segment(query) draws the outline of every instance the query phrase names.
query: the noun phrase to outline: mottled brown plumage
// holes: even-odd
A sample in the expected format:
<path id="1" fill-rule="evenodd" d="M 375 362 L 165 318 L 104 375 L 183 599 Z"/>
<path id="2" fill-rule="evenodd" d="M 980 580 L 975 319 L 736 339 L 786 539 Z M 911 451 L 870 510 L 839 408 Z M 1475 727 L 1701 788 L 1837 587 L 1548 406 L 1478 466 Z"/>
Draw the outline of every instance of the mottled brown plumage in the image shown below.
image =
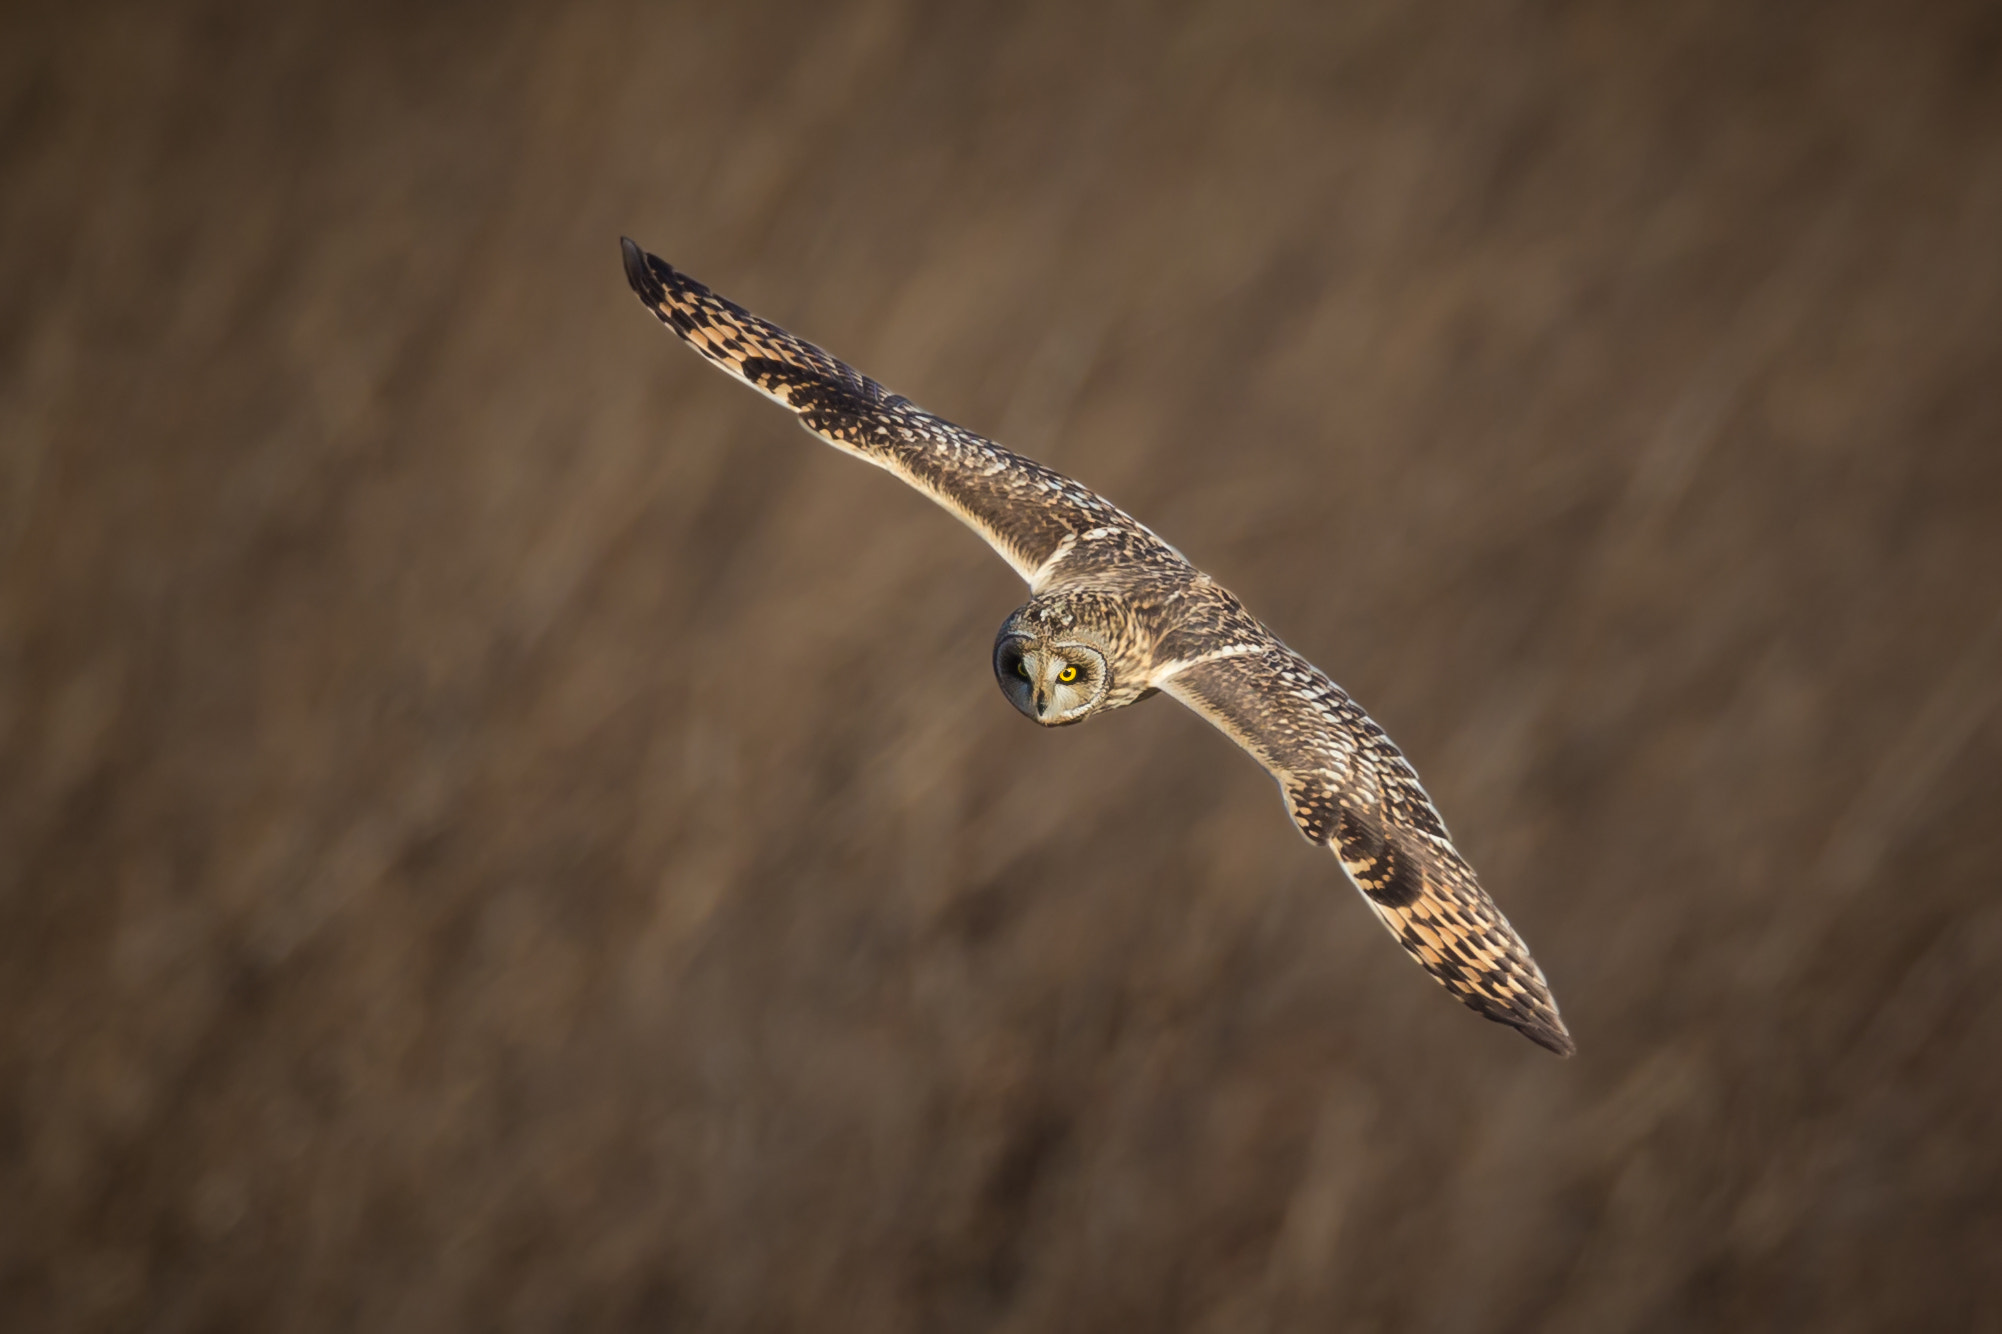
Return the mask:
<path id="1" fill-rule="evenodd" d="M 1310 841 L 1331 848 L 1378 917 L 1421 964 L 1464 1004 L 1562 1055 L 1574 1049 L 1538 967 L 1455 848 L 1413 769 L 1383 731 L 1330 679 L 1268 631 L 1230 594 L 1142 525 L 1097 495 L 1052 470 L 923 411 L 810 344 L 728 302 L 627 240 L 623 242 L 627 278 L 644 303 L 701 354 L 797 413 L 805 427 L 831 444 L 899 475 L 975 528 L 1029 583 L 1032 599 L 1008 618 L 996 639 L 995 671 L 1010 702 L 1038 723 L 1062 726 L 1163 690 L 1207 718 L 1271 771 L 1297 824 Z"/>

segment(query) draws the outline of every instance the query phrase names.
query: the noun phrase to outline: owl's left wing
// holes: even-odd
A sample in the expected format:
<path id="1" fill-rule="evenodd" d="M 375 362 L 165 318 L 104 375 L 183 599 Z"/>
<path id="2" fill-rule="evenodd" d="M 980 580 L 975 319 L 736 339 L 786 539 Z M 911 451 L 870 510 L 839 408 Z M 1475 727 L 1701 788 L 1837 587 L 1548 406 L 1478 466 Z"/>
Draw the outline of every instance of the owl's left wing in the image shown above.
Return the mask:
<path id="1" fill-rule="evenodd" d="M 1159 687 L 1201 714 L 1266 766 L 1278 781 L 1290 812 L 1309 841 L 1331 848 L 1376 915 L 1412 956 L 1462 1003 L 1562 1056 L 1575 1050 L 1540 969 L 1455 847 L 1413 768 L 1376 723 L 1321 671 L 1277 640 L 1261 633 L 1254 641 L 1214 650 L 1168 668 Z"/>
<path id="2" fill-rule="evenodd" d="M 981 535 L 1034 587 L 1062 564 L 1066 578 L 1089 566 L 1139 558 L 1182 559 L 1137 521 L 1075 481 L 917 407 L 824 351 L 718 295 L 626 238 L 622 240 L 626 275 L 643 304 L 707 360 L 794 411 L 806 429 L 834 446 L 894 473 L 950 511 Z"/>

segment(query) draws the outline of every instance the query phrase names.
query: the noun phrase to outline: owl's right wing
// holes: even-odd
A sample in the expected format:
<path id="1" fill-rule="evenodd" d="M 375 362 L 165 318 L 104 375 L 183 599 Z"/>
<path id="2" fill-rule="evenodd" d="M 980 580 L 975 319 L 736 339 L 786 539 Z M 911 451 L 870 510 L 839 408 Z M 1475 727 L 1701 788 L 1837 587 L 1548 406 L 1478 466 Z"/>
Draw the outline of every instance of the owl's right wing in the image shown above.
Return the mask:
<path id="1" fill-rule="evenodd" d="M 830 444 L 893 472 L 946 508 L 987 540 L 1034 588 L 1061 563 L 1067 576 L 1086 565 L 1178 555 L 1124 512 L 1069 478 L 920 409 L 822 350 L 739 307 L 622 237 L 625 271 L 641 302 L 706 359 L 797 413 L 804 427 Z"/>
<path id="2" fill-rule="evenodd" d="M 1451 841 L 1442 820 L 1403 754 L 1351 698 L 1303 657 L 1265 633 L 1169 666 L 1159 687 L 1198 712 L 1266 766 L 1278 781 L 1290 812 L 1309 841 L 1331 849 L 1379 919 L 1419 963 L 1465 1005 L 1490 1019 L 1513 1026 L 1550 1051 L 1567 1056 L 1575 1049 L 1540 969 Z"/>

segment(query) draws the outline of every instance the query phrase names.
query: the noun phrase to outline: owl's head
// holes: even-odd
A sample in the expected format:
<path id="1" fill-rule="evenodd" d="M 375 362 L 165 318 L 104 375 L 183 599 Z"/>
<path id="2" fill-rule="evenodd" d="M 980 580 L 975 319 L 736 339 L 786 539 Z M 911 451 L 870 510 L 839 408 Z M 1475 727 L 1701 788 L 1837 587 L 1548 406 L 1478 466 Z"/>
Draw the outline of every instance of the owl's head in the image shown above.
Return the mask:
<path id="1" fill-rule="evenodd" d="M 1103 704 L 1112 683 L 1108 657 L 1091 632 L 1061 610 L 1032 603 L 1013 614 L 1001 628 L 994 648 L 994 670 L 1003 693 L 1020 713 L 1043 726 L 1058 726 L 1082 721 Z"/>

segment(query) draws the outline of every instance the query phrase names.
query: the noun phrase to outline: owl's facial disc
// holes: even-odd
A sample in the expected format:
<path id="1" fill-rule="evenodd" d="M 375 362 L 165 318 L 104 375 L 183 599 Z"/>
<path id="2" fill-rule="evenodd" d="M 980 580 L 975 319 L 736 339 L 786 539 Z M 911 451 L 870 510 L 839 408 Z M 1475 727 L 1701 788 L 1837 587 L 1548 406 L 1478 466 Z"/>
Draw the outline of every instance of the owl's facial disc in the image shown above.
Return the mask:
<path id="1" fill-rule="evenodd" d="M 1080 721 L 1097 707 L 1107 692 L 1110 672 L 1104 655 L 1089 645 L 1073 642 L 1053 643 L 1004 634 L 996 646 L 994 668 L 1004 694 L 1019 712 L 1041 725 L 1054 726 Z"/>

